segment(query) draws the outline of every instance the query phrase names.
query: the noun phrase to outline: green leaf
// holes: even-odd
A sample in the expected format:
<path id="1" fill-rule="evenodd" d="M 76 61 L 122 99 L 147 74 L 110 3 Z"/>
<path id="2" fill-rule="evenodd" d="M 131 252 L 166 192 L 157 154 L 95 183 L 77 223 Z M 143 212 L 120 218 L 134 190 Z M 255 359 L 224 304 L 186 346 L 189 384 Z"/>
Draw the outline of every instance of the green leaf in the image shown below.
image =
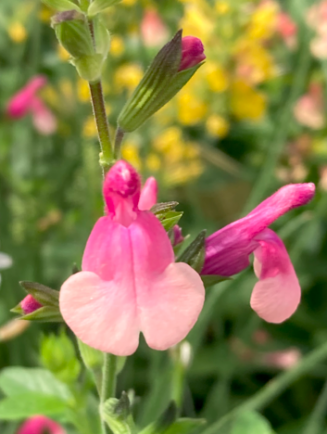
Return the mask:
<path id="1" fill-rule="evenodd" d="M 86 367 L 91 370 L 101 368 L 103 364 L 103 354 L 102 352 L 91 347 L 84 343 L 78 339 L 77 341 L 80 352 L 82 359 L 83 360 Z"/>
<path id="2" fill-rule="evenodd" d="M 120 2 L 122 0 L 94 0 L 89 7 L 87 12 L 89 17 L 95 16 L 96 15 L 106 9 Z"/>
<path id="3" fill-rule="evenodd" d="M 171 402 L 167 408 L 159 418 L 158 420 L 152 423 L 143 429 L 139 434 L 163 434 L 165 433 L 167 428 L 168 428 L 175 422 L 177 415 L 177 410 L 175 402 Z"/>
<path id="4" fill-rule="evenodd" d="M 205 423 L 205 419 L 198 419 L 182 418 L 184 419 L 179 419 L 175 422 L 167 429 L 164 432 L 164 434 L 190 434 L 197 428 Z"/>
<path id="5" fill-rule="evenodd" d="M 199 273 L 203 267 L 204 260 L 205 256 L 205 244 L 206 230 L 202 230 L 196 238 L 180 256 L 177 260 L 177 262 L 184 262 L 188 264 Z"/>
<path id="6" fill-rule="evenodd" d="M 68 0 L 42 0 L 43 3 L 47 6 L 51 8 L 56 10 L 61 11 L 75 10 L 81 12 L 81 10 L 78 5 L 75 4 L 75 3 Z"/>
<path id="7" fill-rule="evenodd" d="M 167 232 L 176 225 L 179 221 L 183 214 L 183 212 L 171 211 L 169 211 L 163 215 L 157 216 L 161 222 L 164 228 Z"/>
<path id="8" fill-rule="evenodd" d="M 101 414 L 111 430 L 115 434 L 133 434 L 136 432 L 135 427 L 130 410 L 130 406 L 129 399 L 126 393 L 124 391 L 120 399 L 112 398 L 108 399 L 101 407 Z"/>
<path id="9" fill-rule="evenodd" d="M 228 277 L 225 277 L 217 275 L 202 275 L 200 276 L 206 288 L 207 287 L 212 286 L 218 283 L 219 283 L 223 282 L 227 280 L 232 280 Z"/>
<path id="10" fill-rule="evenodd" d="M 66 385 L 62 383 L 50 372 L 44 369 L 36 368 L 8 367 L 1 371 L 0 378 L 0 388 L 8 397 L 35 392 L 43 396 L 50 396 L 60 398 L 61 401 L 67 402 L 73 400 L 72 394 Z"/>
<path id="11" fill-rule="evenodd" d="M 48 396 L 38 393 L 25 393 L 21 394 L 16 394 L 8 397 L 0 401 L 0 420 L 12 420 L 23 419 L 40 414 L 47 416 L 51 416 L 57 414 L 63 414 L 67 408 L 67 403 L 59 398 L 54 396 Z"/>
<path id="12" fill-rule="evenodd" d="M 169 201 L 171 202 L 158 203 L 153 206 L 150 210 L 153 214 L 158 215 L 159 215 L 168 211 L 174 210 L 179 203 L 175 201 Z"/>
<path id="13" fill-rule="evenodd" d="M 249 411 L 245 412 L 239 414 L 235 419 L 232 425 L 231 434 L 274 434 L 270 424 L 263 416 L 256 412 Z"/>

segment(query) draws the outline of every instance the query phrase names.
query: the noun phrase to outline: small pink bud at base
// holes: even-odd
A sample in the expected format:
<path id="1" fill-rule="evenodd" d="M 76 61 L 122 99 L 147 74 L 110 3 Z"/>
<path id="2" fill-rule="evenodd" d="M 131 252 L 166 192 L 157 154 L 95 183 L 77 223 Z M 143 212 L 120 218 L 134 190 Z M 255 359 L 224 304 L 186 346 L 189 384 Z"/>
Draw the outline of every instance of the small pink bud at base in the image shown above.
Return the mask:
<path id="1" fill-rule="evenodd" d="M 180 226 L 176 225 L 173 228 L 173 246 L 175 246 L 183 242 L 184 240 L 184 238 L 182 234 L 182 230 Z"/>
<path id="2" fill-rule="evenodd" d="M 187 36 L 182 38 L 182 54 L 180 66 L 178 71 L 182 71 L 193 67 L 197 65 L 206 59 L 204 52 L 204 48 L 201 40 L 193 36 Z"/>
<path id="3" fill-rule="evenodd" d="M 43 306 L 29 294 L 23 299 L 21 303 L 21 307 L 24 312 L 25 315 L 29 314 L 35 311 Z"/>

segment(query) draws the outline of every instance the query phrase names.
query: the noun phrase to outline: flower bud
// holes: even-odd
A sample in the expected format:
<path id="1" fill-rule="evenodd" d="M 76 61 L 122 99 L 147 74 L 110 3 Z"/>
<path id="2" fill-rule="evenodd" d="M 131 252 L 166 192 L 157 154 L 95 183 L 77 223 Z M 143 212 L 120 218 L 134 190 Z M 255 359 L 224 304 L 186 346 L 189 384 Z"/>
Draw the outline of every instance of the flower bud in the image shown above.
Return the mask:
<path id="1" fill-rule="evenodd" d="M 28 314 L 32 313 L 38 309 L 42 307 L 43 307 L 42 304 L 37 301 L 33 296 L 29 294 L 21 301 L 20 305 L 22 309 L 24 314 Z"/>
<path id="2" fill-rule="evenodd" d="M 59 292 L 35 282 L 28 282 L 24 281 L 19 284 L 29 293 L 18 305 L 11 310 L 11 312 L 22 315 L 18 318 L 26 320 L 48 322 L 63 322 L 59 309 Z"/>
<path id="3" fill-rule="evenodd" d="M 148 69 L 144 76 L 120 114 L 118 120 L 118 124 L 121 130 L 125 132 L 132 132 L 147 120 L 151 116 L 168 102 L 190 79 L 201 65 L 205 57 L 201 41 L 193 37 L 187 37 L 182 39 L 182 31 L 179 31 L 170 42 L 167 43 L 159 52 Z"/>
<path id="4" fill-rule="evenodd" d="M 204 61 L 206 57 L 204 53 L 204 48 L 202 43 L 200 39 L 193 36 L 187 36 L 182 38 L 182 51 L 181 62 L 179 67 L 179 71 L 183 71 L 183 70 L 191 68 L 199 64 Z"/>

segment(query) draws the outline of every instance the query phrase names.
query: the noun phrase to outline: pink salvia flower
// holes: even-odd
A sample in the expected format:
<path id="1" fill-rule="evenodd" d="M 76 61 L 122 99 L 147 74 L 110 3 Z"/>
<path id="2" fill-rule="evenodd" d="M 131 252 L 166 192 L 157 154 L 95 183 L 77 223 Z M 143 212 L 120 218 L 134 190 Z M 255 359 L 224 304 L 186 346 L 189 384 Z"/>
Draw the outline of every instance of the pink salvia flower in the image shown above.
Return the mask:
<path id="1" fill-rule="evenodd" d="M 34 416 L 30 418 L 23 423 L 19 429 L 17 434 L 44 434 L 45 432 L 51 434 L 66 434 L 64 429 L 58 424 L 52 420 L 42 415 L 37 415 L 39 416 Z"/>
<path id="2" fill-rule="evenodd" d="M 54 133 L 57 128 L 57 120 L 53 114 L 45 105 L 37 95 L 38 91 L 46 85 L 46 78 L 39 75 L 31 79 L 24 88 L 19 91 L 9 102 L 7 108 L 7 114 L 13 119 L 18 119 L 23 117 L 29 113 L 31 113 L 33 118 L 33 123 L 36 129 L 40 134 L 47 135 Z"/>
<path id="3" fill-rule="evenodd" d="M 204 303 L 204 288 L 200 277 L 191 267 L 184 263 L 174 263 L 174 253 L 168 236 L 160 222 L 151 212 L 144 210 L 145 202 L 148 207 L 152 205 L 154 196 L 154 182 L 150 180 L 142 194 L 143 210 L 139 208 L 140 192 L 140 178 L 134 168 L 124 161 L 118 161 L 110 170 L 106 176 L 103 189 L 107 215 L 99 219 L 93 229 L 86 245 L 82 262 L 82 271 L 70 277 L 63 285 L 60 292 L 60 308 L 64 319 L 78 337 L 87 344 L 102 351 L 120 355 L 129 355 L 137 350 L 140 332 L 142 332 L 149 346 L 157 350 L 164 350 L 180 342 L 188 333 L 195 323 Z"/>
<path id="4" fill-rule="evenodd" d="M 7 112 L 9 116 L 15 119 L 20 118 L 24 116 L 30 111 L 31 107 L 31 103 L 35 97 L 38 90 L 45 86 L 46 82 L 46 78 L 43 76 L 37 75 L 28 82 L 26 86 L 13 96 L 9 102 L 7 108 Z"/>
<path id="5" fill-rule="evenodd" d="M 33 296 L 29 294 L 21 301 L 20 305 L 25 315 L 28 314 L 29 314 L 37 310 L 42 307 L 43 307 Z"/>
<path id="6" fill-rule="evenodd" d="M 304 205 L 310 201 L 314 195 L 315 187 L 311 182 L 306 184 L 291 184 L 283 187 L 264 201 L 245 217 L 225 227 L 208 237 L 206 241 L 206 253 L 204 266 L 200 274 L 207 275 L 215 274 L 223 276 L 231 276 L 243 270 L 249 266 L 249 255 L 254 252 L 254 272 L 259 279 L 254 288 L 251 298 L 251 306 L 261 318 L 269 322 L 276 323 L 282 322 L 291 316 L 295 311 L 300 301 L 301 295 L 299 283 L 292 264 L 282 241 L 273 231 L 266 228 L 282 215 L 294 208 Z"/>
<path id="7" fill-rule="evenodd" d="M 179 71 L 182 71 L 193 67 L 197 65 L 206 59 L 204 52 L 204 48 L 202 43 L 200 39 L 193 36 L 187 36 L 182 38 L 182 55 L 180 64 Z"/>
<path id="8" fill-rule="evenodd" d="M 290 48 L 294 48 L 296 45 L 297 26 L 295 22 L 293 20 L 290 15 L 284 12 L 280 12 L 277 19 L 277 30 L 283 39 L 286 45 Z"/>
<path id="9" fill-rule="evenodd" d="M 141 32 L 142 38 L 144 45 L 150 47 L 154 47 L 161 46 L 166 40 L 168 36 L 168 31 L 167 27 L 160 16 L 156 10 L 146 10 L 143 17 L 141 24 Z"/>
<path id="10" fill-rule="evenodd" d="M 322 86 L 318 83 L 312 83 L 309 88 L 308 92 L 298 99 L 294 107 L 293 113 L 295 118 L 299 123 L 312 129 L 318 130 L 324 127 L 325 121 L 324 106 L 323 95 L 323 91 Z"/>

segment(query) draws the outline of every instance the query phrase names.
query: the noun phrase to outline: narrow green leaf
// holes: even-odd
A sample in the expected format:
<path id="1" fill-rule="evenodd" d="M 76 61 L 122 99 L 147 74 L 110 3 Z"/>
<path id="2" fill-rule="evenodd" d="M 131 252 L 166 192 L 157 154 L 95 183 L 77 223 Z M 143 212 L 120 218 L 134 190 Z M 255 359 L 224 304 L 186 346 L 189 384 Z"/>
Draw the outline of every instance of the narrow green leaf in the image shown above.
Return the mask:
<path id="1" fill-rule="evenodd" d="M 177 262 L 184 262 L 188 264 L 198 272 L 200 272 L 203 267 L 204 260 L 205 256 L 205 244 L 206 230 L 202 230 L 193 242 L 189 246 L 180 256 L 177 260 Z"/>
<path id="2" fill-rule="evenodd" d="M 183 212 L 171 211 L 170 211 L 161 216 L 157 215 L 163 226 L 167 232 L 177 224 L 178 224 L 179 221 L 183 214 Z"/>
<path id="3" fill-rule="evenodd" d="M 25 291 L 33 296 L 40 304 L 49 306 L 58 307 L 59 303 L 59 291 L 50 288 L 46 286 L 36 282 L 24 281 L 19 282 L 19 283 Z"/>
<path id="4" fill-rule="evenodd" d="M 44 306 L 40 308 L 31 313 L 21 316 L 20 319 L 38 322 L 64 322 L 58 307 L 57 307 Z"/>
<path id="5" fill-rule="evenodd" d="M 153 214 L 157 215 L 158 214 L 165 213 L 163 212 L 174 210 L 178 204 L 178 202 L 174 201 L 169 201 L 171 202 L 167 202 L 159 203 L 155 204 L 150 210 Z"/>
<path id="6" fill-rule="evenodd" d="M 171 425 L 168 429 L 164 431 L 164 434 L 190 434 L 196 429 L 202 425 L 206 423 L 204 419 L 198 419 L 182 418 L 184 419 L 179 419 Z"/>

